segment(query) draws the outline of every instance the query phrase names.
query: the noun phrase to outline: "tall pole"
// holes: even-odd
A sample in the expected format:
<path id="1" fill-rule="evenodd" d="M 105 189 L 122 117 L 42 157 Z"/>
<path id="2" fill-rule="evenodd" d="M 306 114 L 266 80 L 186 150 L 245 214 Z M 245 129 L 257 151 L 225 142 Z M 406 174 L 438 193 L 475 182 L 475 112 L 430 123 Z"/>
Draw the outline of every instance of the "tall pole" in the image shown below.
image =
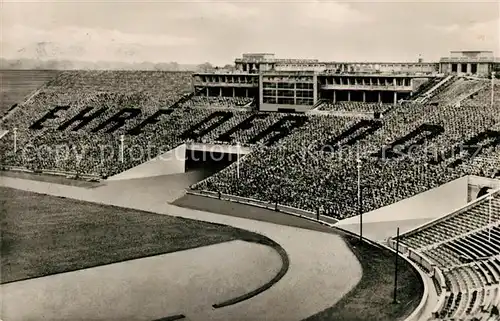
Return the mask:
<path id="1" fill-rule="evenodd" d="M 14 154 L 18 153 L 17 152 L 17 127 L 15 127 L 13 128 L 14 140 Z"/>
<path id="2" fill-rule="evenodd" d="M 122 135 L 124 134 L 120 135 L 120 162 L 123 163 L 124 146 L 124 135 Z"/>
<path id="3" fill-rule="evenodd" d="M 488 198 L 489 202 L 489 227 L 488 240 L 491 244 L 491 228 L 492 230 L 491 222 L 492 206 L 492 202 L 493 198 L 491 194 Z"/>
<path id="4" fill-rule="evenodd" d="M 494 84 L 495 72 L 492 72 L 491 75 L 491 88 L 490 103 L 490 107 L 493 108 L 494 102 Z"/>
<path id="5" fill-rule="evenodd" d="M 237 177 L 239 180 L 240 176 L 240 167 L 239 158 L 240 148 L 240 144 L 241 143 L 237 142 Z"/>
<path id="6" fill-rule="evenodd" d="M 362 241 L 363 237 L 363 220 L 362 218 L 363 214 L 361 196 L 361 160 L 359 154 L 359 147 L 358 145 L 357 160 L 357 190 L 358 208 L 358 212 L 360 223 L 359 221 L 360 227 L 360 241 Z"/>
<path id="7" fill-rule="evenodd" d="M 397 300 L 397 287 L 398 269 L 398 265 L 399 247 L 399 226 L 397 229 L 396 245 L 395 266 L 394 286 L 394 292 L 393 303 L 398 303 Z"/>

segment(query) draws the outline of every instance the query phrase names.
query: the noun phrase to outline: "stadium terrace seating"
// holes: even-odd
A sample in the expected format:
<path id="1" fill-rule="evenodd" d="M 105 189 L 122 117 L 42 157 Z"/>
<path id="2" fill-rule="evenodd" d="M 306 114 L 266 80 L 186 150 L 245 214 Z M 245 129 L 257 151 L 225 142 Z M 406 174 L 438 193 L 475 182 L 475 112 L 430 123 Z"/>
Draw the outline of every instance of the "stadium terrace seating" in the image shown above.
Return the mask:
<path id="1" fill-rule="evenodd" d="M 490 319 L 492 308 L 500 306 L 500 289 L 499 285 L 500 265 L 498 258 L 492 258 L 492 259 L 475 262 L 465 265 L 451 267 L 444 270 L 447 291 L 445 293 L 445 299 L 436 316 L 429 320 L 498 320 L 498 318 Z"/>
<path id="2" fill-rule="evenodd" d="M 12 156 L 13 135 L 1 140 L 2 150 L 2 164 L 26 167 L 35 170 L 49 169 L 65 171 L 63 169 L 94 175 L 102 173 L 114 173 L 134 164 L 117 164 L 117 149 L 119 145 L 119 136 L 149 118 L 160 110 L 167 108 L 183 97 L 183 93 L 190 88 L 191 74 L 176 72 L 151 72 L 139 71 L 135 72 L 113 71 L 66 71 L 60 73 L 39 90 L 37 94 L 22 104 L 1 123 L 2 128 L 9 129 L 17 128 L 17 143 L 18 149 L 25 152 L 24 158 L 21 153 Z M 54 150 L 58 145 L 64 145 L 69 150 L 85 147 L 88 153 L 98 156 L 100 147 L 105 146 L 110 150 L 114 150 L 115 157 L 102 164 L 99 157 L 83 157 L 81 161 L 76 159 L 73 152 L 64 162 L 56 161 L 54 152 L 50 153 L 50 149 Z M 111 127 L 103 128 L 96 134 L 91 131 L 113 117 L 126 117 L 131 115 L 136 116 L 129 120 L 126 126 L 113 131 Z M 155 135 L 157 146 L 170 148 L 182 141 L 163 131 L 162 135 Z M 76 121 L 65 127 L 61 120 L 69 120 L 75 117 L 83 117 L 94 116 L 86 121 Z M 154 143 L 149 139 L 144 139 L 145 134 L 130 139 L 129 143 Z M 38 147 L 37 153 L 46 156 L 33 158 L 35 147 L 45 146 L 44 154 Z M 29 129 L 46 115 L 53 116 L 45 119 L 33 128 Z M 196 114 L 192 114 L 185 121 L 196 121 Z M 152 126 L 147 126 L 144 130 L 152 136 Z M 191 124 L 183 122 L 182 130 Z M 180 130 L 174 126 L 168 130 Z M 162 129 L 156 128 L 160 134 Z M 157 116 L 162 116 L 161 111 Z"/>
<path id="3" fill-rule="evenodd" d="M 356 156 L 359 149 L 362 159 L 361 182 L 365 188 L 363 194 L 363 211 L 367 212 L 393 203 L 433 188 L 465 175 L 475 175 L 492 176 L 496 165 L 476 167 L 480 162 L 473 157 L 474 151 L 469 149 L 461 150 L 461 146 L 479 144 L 496 155 L 499 134 L 500 114 L 496 106 L 473 104 L 468 108 L 462 108 L 456 104 L 447 104 L 442 97 L 439 105 L 423 104 L 405 104 L 390 110 L 382 120 L 371 122 L 350 120 L 346 123 L 323 129 L 321 135 L 305 144 L 301 137 L 313 131 L 313 127 L 305 126 L 270 149 L 245 157 L 240 163 L 241 176 L 237 179 L 234 167 L 229 167 L 207 180 L 192 187 L 196 189 L 206 189 L 240 196 L 267 200 L 271 198 L 273 186 L 278 185 L 281 192 L 280 203 L 313 211 L 324 207 L 325 214 L 340 218 L 358 214 L 357 197 L 357 179 Z M 454 91 L 456 86 L 474 89 L 487 83 L 484 79 L 481 83 L 464 81 L 449 87 Z M 440 96 L 452 98 L 450 94 L 441 91 Z M 391 149 L 399 145 L 399 152 Z M 305 145 L 309 147 L 305 150 L 298 148 Z M 488 156 L 481 161 L 490 162 Z"/>
<path id="4" fill-rule="evenodd" d="M 190 75 L 186 73 L 89 71 L 85 72 L 64 72 L 49 83 L 19 109 L 4 120 L 1 126 L 7 129 L 17 128 L 17 143 L 20 153 L 12 154 L 13 135 L 9 134 L 0 141 L 3 165 L 22 166 L 38 171 L 49 170 L 83 173 L 104 177 L 118 173 L 148 160 L 146 155 L 132 157 L 130 149 L 138 147 L 153 157 L 186 141 L 249 145 L 256 151 L 241 159 L 239 179 L 234 165 L 191 187 L 264 200 L 278 201 L 283 204 L 313 211 L 323 207 L 323 214 L 343 218 L 358 214 L 356 160 L 358 152 L 362 160 L 363 211 L 367 212 L 412 196 L 468 174 L 492 176 L 497 169 L 498 142 L 496 138 L 500 129 L 500 114 L 495 106 L 483 105 L 487 91 L 479 89 L 467 99 L 468 109 L 445 101 L 453 96 L 441 90 L 438 105 L 412 103 L 395 106 L 380 121 L 329 115 L 300 115 L 246 111 L 235 108 L 191 108 L 197 100 L 207 104 L 207 97 L 197 98 L 184 95 L 190 84 Z M 455 151 L 464 142 L 484 145 L 484 152 L 474 158 L 471 150 Z M 488 83 L 456 79 L 448 88 L 475 88 Z M 214 98 L 223 105 L 243 104 L 248 99 L 219 98 Z M 123 162 L 118 161 L 121 135 L 125 135 L 125 151 Z M 53 151 L 59 145 L 66 146 L 64 157 L 58 157 Z M 37 149 L 31 147 L 49 146 L 53 152 Z M 119 120 L 131 116 L 121 127 Z M 102 146 L 108 147 L 107 154 L 101 151 Z"/>
<path id="5" fill-rule="evenodd" d="M 428 91 L 429 91 L 434 87 L 440 83 L 444 78 L 442 77 L 436 77 L 431 80 L 421 85 L 416 91 L 411 94 L 411 100 L 415 100 L 421 97 L 426 95 Z"/>
<path id="6" fill-rule="evenodd" d="M 427 256 L 433 259 L 441 265 L 446 266 L 457 265 L 469 261 L 475 261 L 484 258 L 500 255 L 500 231 L 498 225 L 490 228 L 484 228 L 480 231 L 453 239 L 441 244 L 436 247 L 433 247 L 423 252 Z M 443 256 L 440 254 L 446 254 Z"/>
<path id="7" fill-rule="evenodd" d="M 461 211 L 454 215 L 446 217 L 435 224 L 415 233 L 408 234 L 401 238 L 401 242 L 409 246 L 414 249 L 428 248 L 434 244 L 444 242 L 475 230 L 480 230 L 485 228 L 490 224 L 489 205 L 489 200 L 483 199 L 470 208 L 465 211 Z M 500 222 L 500 194 L 497 193 L 492 202 L 491 222 Z"/>
<path id="8" fill-rule="evenodd" d="M 421 253 L 442 270 L 446 285 L 445 300 L 432 320 L 472 320 L 476 318 L 480 320 L 488 320 L 493 306 L 499 307 L 500 301 L 500 191 L 496 191 L 460 211 L 437 221 L 428 226 L 401 236 L 401 242 L 407 245 L 413 250 Z"/>
<path id="9" fill-rule="evenodd" d="M 466 97 L 468 97 L 476 92 L 482 88 L 486 86 L 486 82 L 481 79 L 471 79 L 460 77 L 455 77 L 453 80 L 449 81 L 435 92 L 430 99 L 429 103 L 433 104 L 438 103 L 453 104 L 460 101 Z"/>
<path id="10" fill-rule="evenodd" d="M 217 97 L 197 96 L 193 96 L 192 98 L 183 103 L 180 107 L 205 107 L 228 108 L 235 108 L 250 107 L 254 107 L 254 99 L 250 97 Z"/>

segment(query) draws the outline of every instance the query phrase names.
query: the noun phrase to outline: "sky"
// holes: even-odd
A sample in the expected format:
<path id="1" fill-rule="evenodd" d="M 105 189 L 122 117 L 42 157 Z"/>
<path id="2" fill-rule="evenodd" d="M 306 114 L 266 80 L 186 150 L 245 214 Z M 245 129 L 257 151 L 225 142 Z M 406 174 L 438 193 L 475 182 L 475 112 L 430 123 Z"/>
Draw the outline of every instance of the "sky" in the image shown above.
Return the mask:
<path id="1" fill-rule="evenodd" d="M 21 58 L 60 59 L 92 61 L 203 63 L 207 61 L 219 65 L 230 64 L 244 52 L 270 52 L 281 58 L 315 58 L 326 61 L 417 61 L 419 53 L 425 61 L 434 61 L 449 54 L 449 50 L 492 50 L 500 57 L 500 2 L 456 1 L 358 1 L 338 2 L 326 0 L 266 0 L 258 0 L 138 1 L 89 1 L 85 0 L 71 1 L 59 0 L 45 1 L 0 0 L 0 48 L 2 57 L 14 59 Z"/>

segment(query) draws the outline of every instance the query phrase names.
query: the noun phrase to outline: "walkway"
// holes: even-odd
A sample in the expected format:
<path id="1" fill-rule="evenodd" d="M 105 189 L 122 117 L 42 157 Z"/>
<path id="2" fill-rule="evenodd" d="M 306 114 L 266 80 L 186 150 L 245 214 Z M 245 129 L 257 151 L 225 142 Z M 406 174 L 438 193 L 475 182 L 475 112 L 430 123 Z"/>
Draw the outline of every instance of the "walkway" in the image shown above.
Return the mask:
<path id="1" fill-rule="evenodd" d="M 344 242 L 339 236 L 329 233 L 323 233 L 292 227 L 199 211 L 174 206 L 162 201 L 161 194 L 157 194 L 159 198 L 151 197 L 144 201 L 142 193 L 135 193 L 133 189 L 122 190 L 103 186 L 92 189 L 4 177 L 0 177 L 0 185 L 35 192 L 100 203 L 151 211 L 159 213 L 230 225 L 263 234 L 280 244 L 286 251 L 290 259 L 290 267 L 288 272 L 279 282 L 263 293 L 246 301 L 227 307 L 215 310 L 207 307 L 194 311 L 172 311 L 165 309 L 164 316 L 180 313 L 186 314 L 188 320 L 237 320 L 241 321 L 260 320 L 281 320 L 286 321 L 301 320 L 333 305 L 358 283 L 362 274 L 360 264 Z M 198 305 L 193 301 L 193 307 Z"/>

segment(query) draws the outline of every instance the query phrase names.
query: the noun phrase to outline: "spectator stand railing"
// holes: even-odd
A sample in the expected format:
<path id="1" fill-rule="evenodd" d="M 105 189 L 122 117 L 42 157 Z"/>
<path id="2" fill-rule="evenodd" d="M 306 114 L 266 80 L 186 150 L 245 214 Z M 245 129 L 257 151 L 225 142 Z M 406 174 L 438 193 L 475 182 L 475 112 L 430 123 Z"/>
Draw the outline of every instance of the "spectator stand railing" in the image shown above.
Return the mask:
<path id="1" fill-rule="evenodd" d="M 327 225 L 333 225 L 339 221 L 331 217 L 320 214 L 318 219 L 318 214 L 313 212 L 300 209 L 276 203 L 262 201 L 260 200 L 233 195 L 221 193 L 220 195 L 220 199 L 223 200 L 249 205 L 272 210 L 292 215 L 311 220 Z M 219 194 L 215 192 L 204 190 L 191 190 L 191 189 L 186 192 L 189 194 L 219 199 Z"/>
<path id="2" fill-rule="evenodd" d="M 185 192 L 188 194 L 202 196 L 254 206 L 282 212 L 291 215 L 314 221 L 326 226 L 339 230 L 353 237 L 360 237 L 355 233 L 344 229 L 335 225 L 339 220 L 320 214 L 318 219 L 317 213 L 312 212 L 274 203 L 243 197 L 204 190 L 192 190 L 190 189 Z M 420 302 L 416 309 L 404 320 L 407 321 L 418 321 L 427 302 L 429 294 L 429 290 L 425 273 L 418 265 L 411 260 L 409 255 L 414 258 L 419 257 L 421 266 L 433 272 L 433 277 L 437 277 L 440 285 L 445 286 L 444 278 L 440 270 L 433 265 L 429 260 L 420 254 L 412 251 L 407 246 L 400 244 L 400 249 L 399 256 L 414 268 L 418 273 L 423 283 L 423 294 Z M 395 253 L 395 241 L 389 238 L 389 246 L 364 238 L 363 241 L 371 245 L 380 249 L 385 249 Z"/>
<path id="3" fill-rule="evenodd" d="M 28 168 L 24 167 L 14 166 L 9 166 L 7 165 L 2 167 L 3 170 L 18 172 L 31 173 L 37 173 L 55 176 L 63 176 L 67 178 L 73 179 L 77 179 L 97 181 L 101 181 L 101 177 L 95 175 L 73 172 L 69 171 L 67 172 L 59 171 L 48 169 L 32 170 Z"/>
<path id="4" fill-rule="evenodd" d="M 429 277 L 435 281 L 440 290 L 436 289 L 439 294 L 438 298 L 435 304 L 435 308 L 433 309 L 433 313 L 439 311 L 444 303 L 447 292 L 446 282 L 443 274 L 441 270 L 425 256 L 418 252 L 410 248 L 406 244 L 399 243 L 399 252 L 403 258 L 410 262 L 414 266 L 422 267 L 417 269 L 424 280 L 426 279 L 425 272 Z M 422 312 L 424 306 L 427 302 L 421 303 L 419 313 L 415 313 L 411 319 L 409 318 L 406 320 L 418 320 Z M 397 247 L 397 242 L 394 238 L 389 238 L 388 243 L 389 247 L 394 251 Z M 427 286 L 425 290 L 428 298 L 428 287 L 427 282 L 423 281 Z M 433 304 L 430 301 L 429 304 Z"/>

